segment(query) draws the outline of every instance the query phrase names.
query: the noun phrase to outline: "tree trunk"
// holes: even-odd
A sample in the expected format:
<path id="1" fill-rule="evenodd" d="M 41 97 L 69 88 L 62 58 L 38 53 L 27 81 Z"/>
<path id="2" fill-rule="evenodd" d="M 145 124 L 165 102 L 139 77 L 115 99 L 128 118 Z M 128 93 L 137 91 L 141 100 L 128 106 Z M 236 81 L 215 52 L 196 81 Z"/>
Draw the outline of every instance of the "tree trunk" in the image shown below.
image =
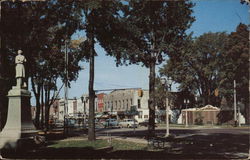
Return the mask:
<path id="1" fill-rule="evenodd" d="M 34 80 L 32 76 L 31 78 L 31 83 L 33 92 L 35 96 L 36 102 L 36 108 L 35 119 L 34 124 L 37 129 L 40 128 L 40 122 L 39 124 L 40 116 L 40 104 L 41 106 L 40 99 L 41 89 L 41 85 L 39 82 L 37 85 L 37 90 L 36 92 Z"/>
<path id="2" fill-rule="evenodd" d="M 7 58 L 7 56 L 4 49 L 2 48 L 1 47 L 0 54 L 0 132 L 5 125 L 7 119 L 8 103 L 8 99 L 7 95 L 10 88 L 11 90 L 11 81 L 5 80 L 8 78 L 8 74 L 6 73 L 9 71 L 5 69 L 10 67 L 6 58 Z"/>
<path id="3" fill-rule="evenodd" d="M 150 137 L 154 136 L 155 132 L 154 134 L 155 128 L 155 94 L 154 96 L 155 88 L 155 62 L 151 62 L 150 67 L 149 84 L 149 98 L 148 102 L 149 112 L 149 119 L 148 132 L 148 136 Z"/>
<path id="4" fill-rule="evenodd" d="M 41 123 L 40 124 L 42 130 L 44 127 L 44 88 L 42 84 L 41 93 Z"/>
<path id="5" fill-rule="evenodd" d="M 90 66 L 89 75 L 90 73 L 89 82 L 89 117 L 88 121 L 89 125 L 88 132 L 88 140 L 90 141 L 94 141 L 95 139 L 95 122 L 94 124 L 95 116 L 95 100 L 94 83 L 94 59 L 95 55 L 94 50 L 94 37 L 93 33 L 89 33 L 88 35 L 89 41 L 91 47 L 90 52 Z"/>
<path id="6" fill-rule="evenodd" d="M 47 132 L 49 129 L 49 122 L 48 124 L 49 120 L 49 107 L 50 109 L 49 104 L 50 90 L 51 89 L 47 89 L 45 92 L 45 127 Z"/>
<path id="7" fill-rule="evenodd" d="M 41 110 L 40 106 L 41 106 L 39 99 L 40 98 L 40 94 L 39 94 L 35 96 L 36 98 L 36 106 L 35 121 L 35 125 L 37 129 L 40 128 L 39 122 L 40 118 L 40 108 Z"/>

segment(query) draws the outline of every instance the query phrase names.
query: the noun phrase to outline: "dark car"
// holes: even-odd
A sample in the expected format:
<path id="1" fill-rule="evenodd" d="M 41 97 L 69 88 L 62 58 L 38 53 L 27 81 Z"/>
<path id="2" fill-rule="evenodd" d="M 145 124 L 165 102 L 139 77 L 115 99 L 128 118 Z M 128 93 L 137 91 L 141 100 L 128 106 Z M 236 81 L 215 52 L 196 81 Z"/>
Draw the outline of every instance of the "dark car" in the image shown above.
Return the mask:
<path id="1" fill-rule="evenodd" d="M 107 119 L 103 124 L 104 128 L 106 128 L 111 127 L 111 128 L 115 127 L 119 127 L 119 124 L 117 120 L 115 119 Z"/>

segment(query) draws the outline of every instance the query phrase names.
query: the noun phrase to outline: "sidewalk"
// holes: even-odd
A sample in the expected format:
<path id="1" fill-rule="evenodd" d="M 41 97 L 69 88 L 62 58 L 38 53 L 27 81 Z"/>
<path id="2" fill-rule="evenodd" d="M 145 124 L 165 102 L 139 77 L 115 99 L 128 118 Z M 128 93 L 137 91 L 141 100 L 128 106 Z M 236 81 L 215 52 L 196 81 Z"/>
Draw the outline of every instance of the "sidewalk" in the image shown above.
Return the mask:
<path id="1" fill-rule="evenodd" d="M 117 136 L 113 136 L 110 138 L 119 140 L 123 141 L 132 142 L 144 144 L 148 144 L 148 141 L 146 139 L 138 138 L 132 137 L 134 138 L 130 137 L 123 137 Z M 108 139 L 111 137 L 103 136 L 99 136 L 97 138 L 104 139 Z"/>
<path id="2" fill-rule="evenodd" d="M 239 126 L 235 127 L 231 125 L 189 125 L 186 127 L 185 125 L 181 124 L 180 125 L 174 124 L 170 124 L 170 129 L 246 129 L 250 127 L 250 126 L 244 125 Z M 162 129 L 166 128 L 166 124 L 158 124 L 158 127 L 155 129 L 159 128 Z"/>

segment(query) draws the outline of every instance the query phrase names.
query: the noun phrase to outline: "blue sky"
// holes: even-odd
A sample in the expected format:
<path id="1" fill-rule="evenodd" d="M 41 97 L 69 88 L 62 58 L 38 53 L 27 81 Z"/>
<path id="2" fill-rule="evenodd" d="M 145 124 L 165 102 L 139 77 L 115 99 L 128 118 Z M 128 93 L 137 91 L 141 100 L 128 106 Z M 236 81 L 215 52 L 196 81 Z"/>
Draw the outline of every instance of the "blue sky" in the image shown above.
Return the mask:
<path id="1" fill-rule="evenodd" d="M 193 31 L 195 36 L 198 36 L 206 32 L 216 32 L 225 31 L 229 33 L 235 30 L 235 29 L 240 22 L 247 24 L 249 24 L 249 14 L 248 10 L 249 10 L 247 5 L 242 5 L 239 0 L 194 0 L 193 2 L 197 4 L 194 8 L 194 14 L 192 14 L 196 17 L 196 21 L 195 21 L 190 29 L 192 31 Z"/>
<path id="2" fill-rule="evenodd" d="M 206 32 L 219 32 L 224 31 L 228 33 L 234 31 L 236 27 L 240 22 L 242 23 L 249 24 L 248 7 L 247 5 L 242 5 L 239 0 L 196 0 L 192 1 L 197 5 L 193 8 L 194 12 L 193 14 L 196 18 L 196 21 L 192 25 L 188 32 L 194 31 L 194 36 L 198 36 Z M 95 48 L 98 55 L 95 60 L 95 78 L 94 89 L 97 90 L 103 89 L 126 88 L 139 88 L 148 89 L 148 82 L 149 70 L 146 68 L 139 65 L 135 65 L 116 67 L 115 63 L 115 59 L 112 57 L 105 56 L 105 51 L 98 45 L 96 45 Z M 82 63 L 85 69 L 80 72 L 79 77 L 77 81 L 71 83 L 71 87 L 69 90 L 69 98 L 80 97 L 84 93 L 88 93 L 89 67 L 89 63 Z M 63 95 L 63 89 L 62 92 L 60 95 Z"/>

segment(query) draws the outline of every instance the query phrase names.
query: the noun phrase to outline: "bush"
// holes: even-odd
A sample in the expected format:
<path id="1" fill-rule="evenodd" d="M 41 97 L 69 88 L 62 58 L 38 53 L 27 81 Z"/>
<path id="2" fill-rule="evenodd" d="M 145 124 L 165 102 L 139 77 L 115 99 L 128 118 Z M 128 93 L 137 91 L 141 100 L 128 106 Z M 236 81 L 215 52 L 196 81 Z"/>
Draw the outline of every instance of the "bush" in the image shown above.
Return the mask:
<path id="1" fill-rule="evenodd" d="M 221 124 L 226 123 L 233 119 L 233 111 L 229 110 L 222 110 L 218 113 L 217 118 L 218 116 L 218 124 Z"/>

